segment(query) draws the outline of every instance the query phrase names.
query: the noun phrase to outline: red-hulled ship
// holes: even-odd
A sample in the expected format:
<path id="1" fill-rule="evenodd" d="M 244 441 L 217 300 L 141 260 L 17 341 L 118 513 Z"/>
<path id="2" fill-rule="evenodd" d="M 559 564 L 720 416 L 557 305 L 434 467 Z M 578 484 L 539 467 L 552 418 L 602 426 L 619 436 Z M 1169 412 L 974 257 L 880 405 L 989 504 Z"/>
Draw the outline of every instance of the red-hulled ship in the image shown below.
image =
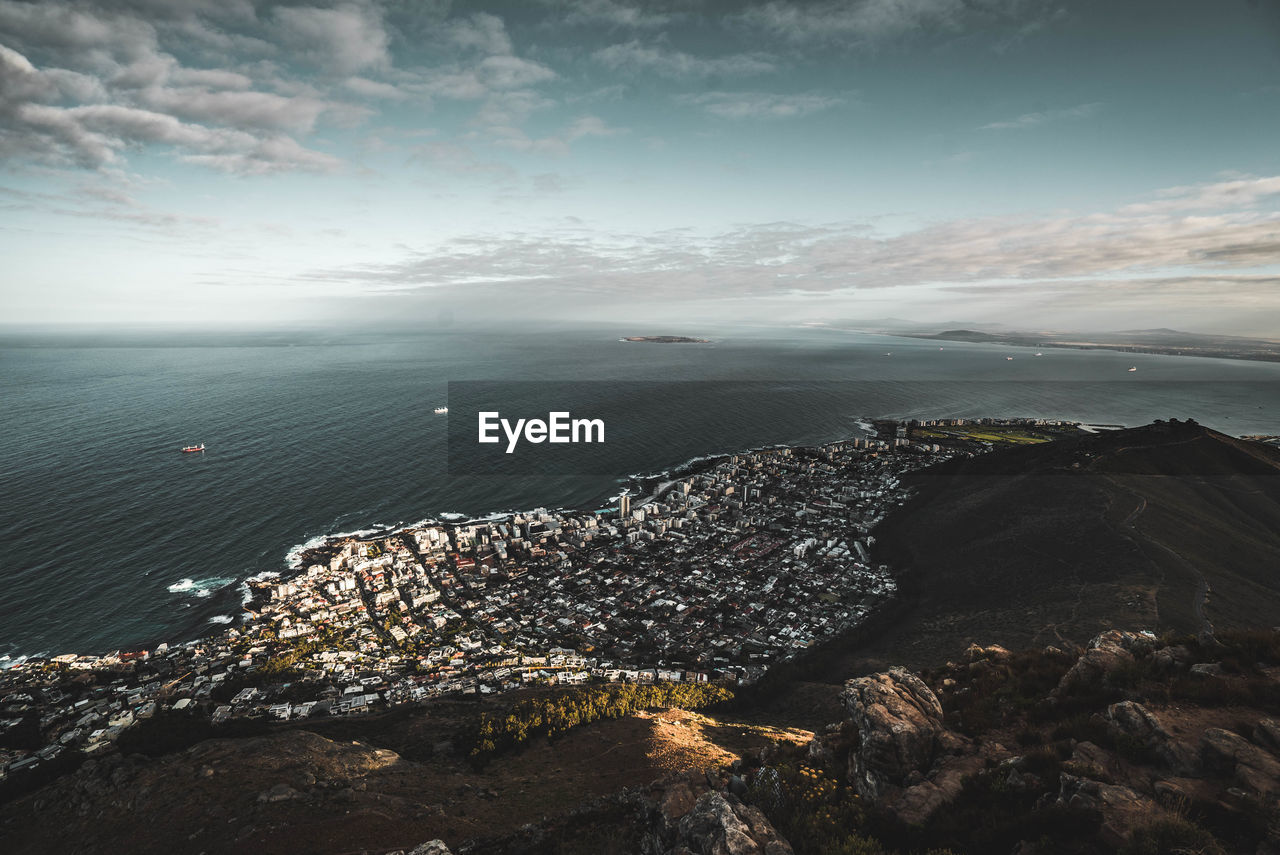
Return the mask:
<path id="1" fill-rule="evenodd" d="M 201 452 L 206 449 L 203 443 L 197 446 L 187 446 L 182 448 L 181 451 L 184 453 Z"/>

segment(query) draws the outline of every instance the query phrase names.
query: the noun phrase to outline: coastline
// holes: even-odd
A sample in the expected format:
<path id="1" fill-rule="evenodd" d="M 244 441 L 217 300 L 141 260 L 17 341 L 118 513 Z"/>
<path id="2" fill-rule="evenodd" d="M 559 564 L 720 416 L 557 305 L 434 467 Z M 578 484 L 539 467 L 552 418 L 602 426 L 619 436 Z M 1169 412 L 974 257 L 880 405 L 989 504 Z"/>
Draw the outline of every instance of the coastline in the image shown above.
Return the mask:
<path id="1" fill-rule="evenodd" d="M 251 606 L 259 602 L 257 590 L 270 583 L 286 583 L 304 575 L 309 558 L 330 554 L 343 544 L 378 537 L 392 536 L 426 526 L 462 526 L 496 521 L 548 509 L 501 509 L 472 515 L 442 511 L 410 523 L 372 524 L 350 531 L 315 535 L 285 550 L 282 569 L 259 571 L 241 580 L 228 577 L 220 587 L 237 586 L 241 592 L 240 606 L 234 615 L 214 615 L 209 620 L 207 630 L 188 640 L 169 644 L 174 647 L 223 639 L 245 622 L 246 614 L 255 614 Z M 846 439 L 834 438 L 818 445 L 778 443 L 698 455 L 654 472 L 634 473 L 614 479 L 624 494 L 650 499 L 674 480 L 697 475 L 736 455 L 746 455 L 785 449 L 795 451 L 850 439 L 874 437 L 877 432 L 874 422 L 885 420 L 864 416 L 849 416 L 853 424 Z M 168 642 L 164 635 L 153 638 L 107 646 L 98 651 L 65 651 L 57 654 L 51 650 L 0 656 L 0 674 L 29 662 L 50 660 L 58 656 L 107 657 L 147 650 Z M 553 508 L 555 513 L 598 513 L 610 509 L 606 506 L 599 508 Z M 1023 417 L 1007 417 L 1014 421 Z"/>

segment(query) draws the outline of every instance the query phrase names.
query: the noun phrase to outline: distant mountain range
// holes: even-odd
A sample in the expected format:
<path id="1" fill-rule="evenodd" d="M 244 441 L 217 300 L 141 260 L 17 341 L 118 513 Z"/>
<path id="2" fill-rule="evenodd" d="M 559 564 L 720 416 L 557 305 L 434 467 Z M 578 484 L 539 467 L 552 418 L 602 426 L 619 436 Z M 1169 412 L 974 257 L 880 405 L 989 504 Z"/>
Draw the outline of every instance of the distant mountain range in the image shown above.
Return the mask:
<path id="1" fill-rule="evenodd" d="M 982 342 L 1041 348 L 1048 347 L 1115 350 L 1128 352 L 1268 361 L 1280 361 L 1280 340 L 1263 339 L 1237 336 L 1201 334 L 1163 328 L 1095 333 L 1040 331 L 996 331 L 966 328 L 946 328 L 939 332 L 904 329 L 893 331 L 895 335 L 945 341 Z"/>

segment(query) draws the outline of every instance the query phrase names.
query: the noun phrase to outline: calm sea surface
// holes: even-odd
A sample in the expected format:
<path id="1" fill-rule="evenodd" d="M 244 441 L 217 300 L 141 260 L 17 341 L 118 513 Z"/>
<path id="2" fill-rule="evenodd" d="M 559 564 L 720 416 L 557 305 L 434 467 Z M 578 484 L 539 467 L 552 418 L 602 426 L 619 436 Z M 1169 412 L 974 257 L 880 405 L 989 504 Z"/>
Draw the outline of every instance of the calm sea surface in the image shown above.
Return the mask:
<path id="1" fill-rule="evenodd" d="M 779 443 L 813 443 L 855 434 L 856 417 L 1038 416 L 1134 425 L 1161 418 L 1190 416 L 1227 434 L 1280 433 L 1280 364 L 1061 350 L 946 343 L 811 329 L 701 329 L 690 333 L 715 338 L 709 346 L 620 343 L 633 329 L 587 329 L 533 333 L 444 332 L 415 336 L 242 339 L 194 344 L 152 340 L 72 346 L 61 340 L 0 342 L 0 656 L 104 651 L 129 644 L 184 640 L 216 630 L 239 615 L 245 578 L 284 569 L 289 550 L 320 535 L 408 523 L 449 513 L 479 515 L 506 509 L 601 506 L 632 472 L 662 470 L 701 455 Z M 617 396 L 628 397 L 627 380 L 673 383 L 669 400 L 651 383 L 613 435 L 625 438 L 594 449 L 593 475 L 562 473 L 472 477 L 447 461 L 447 418 L 431 411 L 446 402 L 447 382 L 462 381 L 617 381 Z M 523 399 L 501 403 L 502 410 L 527 417 L 560 407 L 538 383 L 521 383 Z M 179 454 L 180 445 L 203 443 L 204 454 Z"/>

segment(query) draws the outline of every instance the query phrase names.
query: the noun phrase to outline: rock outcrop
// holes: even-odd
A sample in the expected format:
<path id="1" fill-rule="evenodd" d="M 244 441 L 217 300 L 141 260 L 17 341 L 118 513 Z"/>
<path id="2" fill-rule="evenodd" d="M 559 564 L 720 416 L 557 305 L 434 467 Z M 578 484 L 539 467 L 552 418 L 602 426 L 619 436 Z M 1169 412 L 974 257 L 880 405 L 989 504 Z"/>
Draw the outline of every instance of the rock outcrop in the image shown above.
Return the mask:
<path id="1" fill-rule="evenodd" d="M 863 797 L 876 799 L 894 789 L 919 783 L 937 754 L 939 736 L 947 730 L 942 724 L 943 710 L 935 694 L 923 681 L 905 669 L 894 668 L 887 672 L 848 681 L 842 699 L 850 720 L 858 734 L 858 746 L 849 756 L 849 780 Z"/>
<path id="2" fill-rule="evenodd" d="M 632 806 L 644 827 L 641 850 L 645 855 L 793 855 L 793 849 L 787 841 L 772 825 L 759 808 L 746 804 L 736 795 L 723 789 L 706 789 L 714 782 L 707 776 L 686 775 L 655 782 L 646 792 L 634 791 L 623 799 Z"/>
<path id="3" fill-rule="evenodd" d="M 793 855 L 792 847 L 773 827 L 758 808 L 746 805 L 732 794 L 714 791 L 703 794 L 678 824 L 675 844 L 666 851 L 666 855 Z"/>
<path id="4" fill-rule="evenodd" d="M 1145 632 L 1136 633 L 1117 630 L 1109 630 L 1092 639 L 1084 652 L 1068 672 L 1062 677 L 1057 691 L 1061 693 L 1079 685 L 1095 684 L 1108 674 L 1135 661 L 1134 653 L 1144 653 L 1155 649 L 1158 643 L 1153 633 Z"/>
<path id="5" fill-rule="evenodd" d="M 1253 744 L 1240 735 L 1221 728 L 1208 728 L 1201 738 L 1201 756 L 1207 768 L 1232 777 L 1236 784 L 1247 793 L 1256 796 L 1280 796 L 1280 759 L 1265 749 Z"/>
<path id="6" fill-rule="evenodd" d="M 983 768 L 986 759 L 975 752 L 969 740 L 949 730 L 943 722 L 943 708 L 933 691 L 917 676 L 899 667 L 887 672 L 848 681 L 842 698 L 858 742 L 849 754 L 848 779 L 862 797 L 874 800 L 910 825 L 920 823 L 959 795 L 966 779 Z M 979 660 L 1009 655 L 1000 648 L 975 648 L 970 649 Z"/>
<path id="7" fill-rule="evenodd" d="M 448 846 L 441 840 L 435 839 L 422 844 L 409 851 L 404 855 L 453 855 Z M 398 855 L 398 853 L 390 853 L 390 855 Z"/>

